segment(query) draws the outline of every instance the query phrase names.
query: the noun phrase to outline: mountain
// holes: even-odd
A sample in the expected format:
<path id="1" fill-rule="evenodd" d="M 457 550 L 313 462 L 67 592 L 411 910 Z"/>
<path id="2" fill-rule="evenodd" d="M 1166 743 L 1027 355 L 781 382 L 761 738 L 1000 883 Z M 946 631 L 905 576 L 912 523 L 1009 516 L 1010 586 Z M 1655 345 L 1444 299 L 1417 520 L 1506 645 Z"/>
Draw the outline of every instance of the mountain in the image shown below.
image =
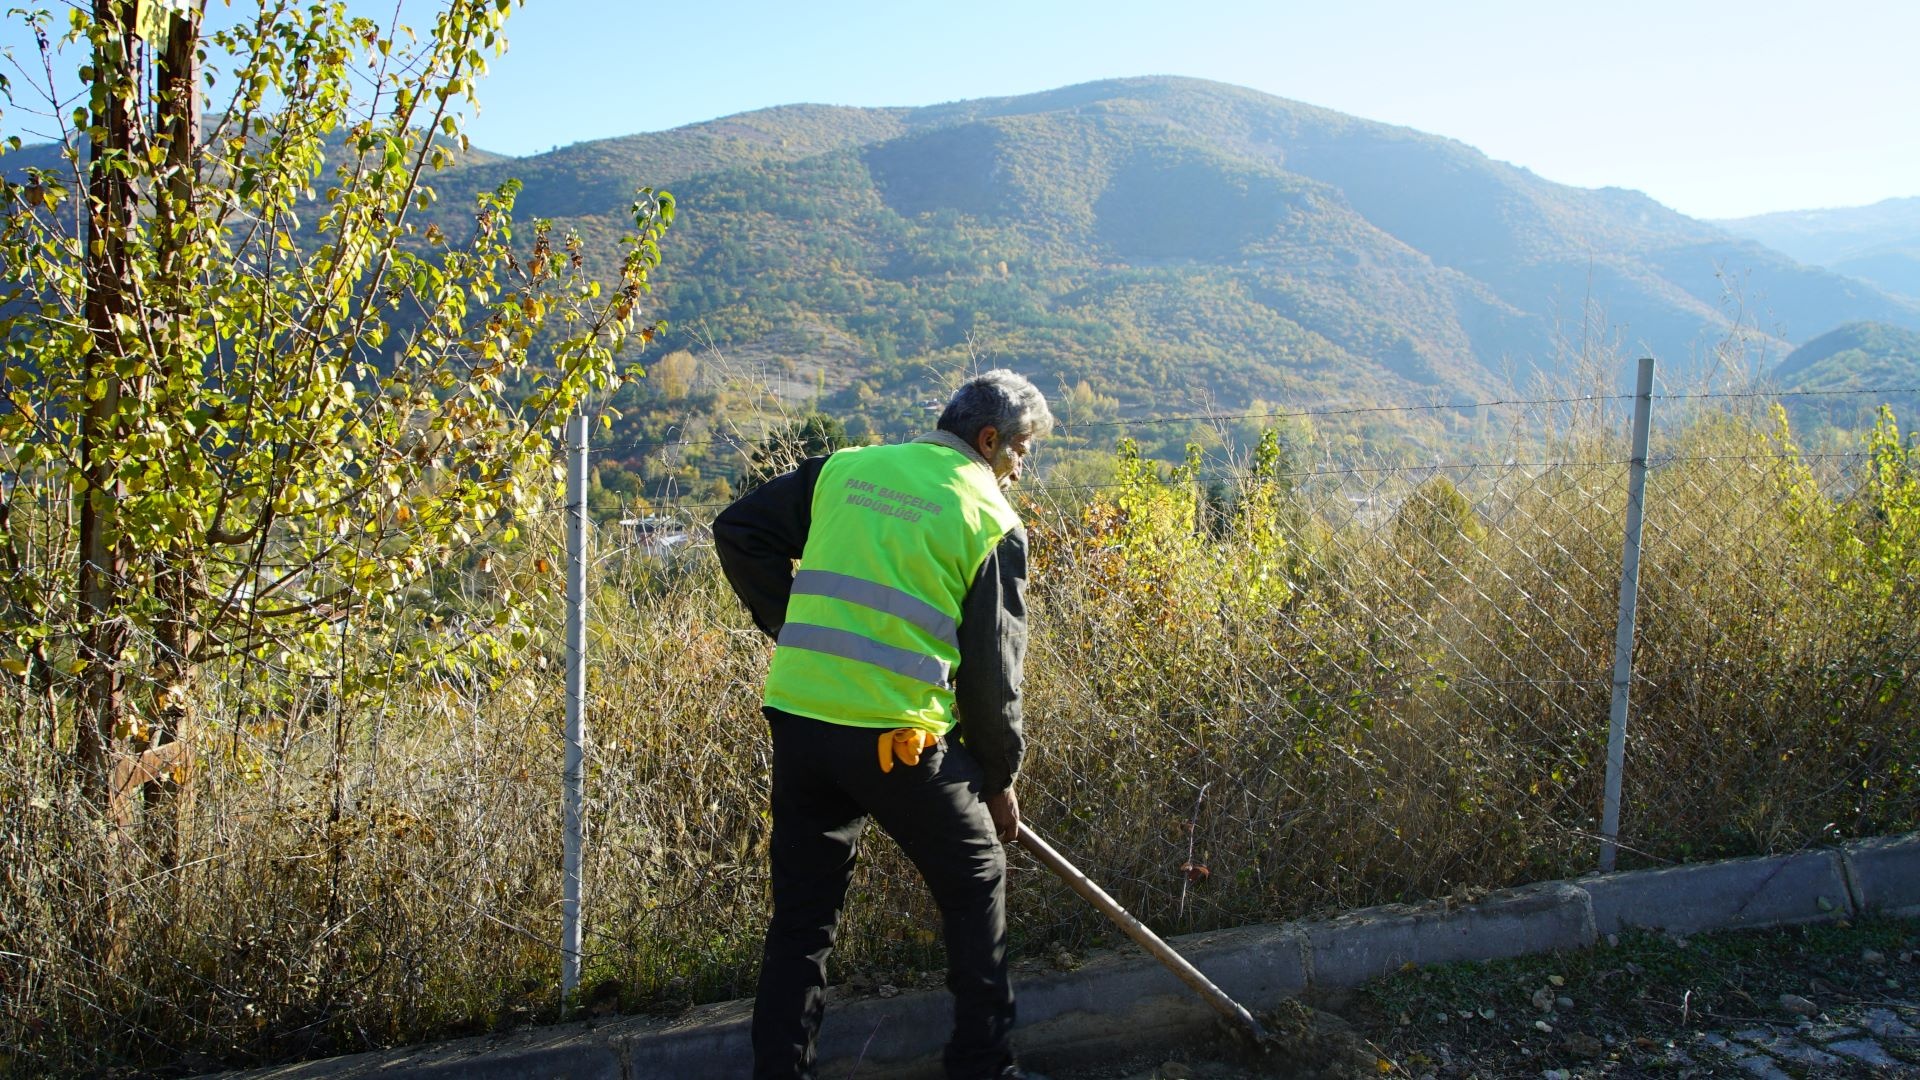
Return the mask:
<path id="1" fill-rule="evenodd" d="M 0 153 L 0 179 L 18 183 L 26 182 L 30 170 L 37 169 L 49 174 L 55 182 L 71 187 L 79 186 L 77 165 L 67 160 L 64 147 L 57 143 L 32 143 Z M 448 146 L 460 166 L 481 166 L 517 160 L 509 156 L 472 146 L 463 150 Z M 327 175 L 348 156 L 344 133 L 336 132 L 323 139 L 323 175 Z M 91 149 L 90 140 L 82 133 L 75 142 L 77 159 L 83 162 Z M 203 138 L 211 138 L 218 130 L 220 116 L 205 118 L 203 125 Z"/>
<path id="2" fill-rule="evenodd" d="M 639 183 L 673 188 L 683 213 L 671 239 L 664 297 L 681 346 L 703 342 L 754 354 L 776 334 L 853 342 L 866 358 L 857 371 L 820 371 L 829 396 L 864 381 L 878 397 L 967 351 L 1070 382 L 1083 378 L 1126 404 L 1371 401 L 1475 396 L 1536 375 L 1564 375 L 1583 334 L 1662 357 L 1670 374 L 1686 373 L 1741 321 L 1777 354 L 1840 323 L 1867 319 L 1920 328 L 1920 306 L 1676 213 L 1635 192 L 1559 186 L 1460 143 L 1215 83 L 1173 77 L 1099 82 L 1036 94 L 905 110 L 788 106 L 458 171 L 443 179 L 443 207 L 512 173 L 528 183 L 521 207 L 595 233 L 613 226 Z"/>
<path id="3" fill-rule="evenodd" d="M 1920 418 L 1920 333 L 1879 323 L 1864 322 L 1845 325 L 1818 337 L 1790 353 L 1772 373 L 1772 381 L 1784 390 L 1819 395 L 1799 398 L 1792 403 L 1792 414 L 1796 427 L 1828 425 L 1840 428 L 1863 429 L 1872 426 L 1874 413 L 1881 404 L 1890 405 L 1903 429 L 1915 429 Z M 1898 392 L 1867 395 L 1849 393 L 1869 389 L 1892 389 Z"/>
<path id="4" fill-rule="evenodd" d="M 1110 446 L 1120 418 L 1334 408 L 1321 433 L 1373 445 L 1406 438 L 1433 444 L 1466 418 L 1443 409 L 1384 414 L 1370 408 L 1505 398 L 1583 377 L 1582 354 L 1601 356 L 1625 378 L 1626 359 L 1650 351 L 1679 383 L 1705 369 L 1715 345 L 1736 335 L 1772 358 L 1840 324 L 1867 321 L 1920 330 L 1920 305 L 1675 212 L 1634 191 L 1559 186 L 1458 142 L 1221 84 L 1160 76 L 1098 82 L 1027 95 L 903 109 L 786 105 L 664 131 L 586 142 L 518 160 L 471 160 L 434 176 L 441 198 L 429 215 L 451 236 L 471 228 L 472 196 L 516 176 L 525 183 L 517 211 L 580 234 L 588 259 L 609 259 L 635 188 L 670 188 L 680 204 L 655 298 L 671 328 L 649 363 L 674 358 L 674 374 L 622 392 L 614 444 L 601 459 L 644 470 L 657 484 L 707 481 L 729 470 L 732 450 L 712 440 L 757 439 L 779 407 L 817 405 L 845 418 L 853 435 L 916 431 L 956 370 L 1001 363 L 1030 374 L 1063 402 L 1067 445 Z M 1247 433 L 1201 422 L 1134 425 L 1149 452 L 1177 455 L 1184 440 L 1241 440 Z"/>
<path id="5" fill-rule="evenodd" d="M 1888 292 L 1920 300 L 1920 197 L 1890 199 L 1865 207 L 1782 212 L 1715 222 L 1730 233 L 1763 243 L 1800 261 L 1825 267 L 1873 284 Z"/>

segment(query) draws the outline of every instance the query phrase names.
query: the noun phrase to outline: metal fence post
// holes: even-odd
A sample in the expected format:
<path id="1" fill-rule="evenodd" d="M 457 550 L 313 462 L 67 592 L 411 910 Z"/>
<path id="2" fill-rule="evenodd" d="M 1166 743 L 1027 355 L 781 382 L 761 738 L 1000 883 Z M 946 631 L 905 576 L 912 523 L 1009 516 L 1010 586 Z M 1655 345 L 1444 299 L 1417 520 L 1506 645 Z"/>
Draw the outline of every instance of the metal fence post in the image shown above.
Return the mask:
<path id="1" fill-rule="evenodd" d="M 1625 535 L 1623 549 L 1610 714 L 1610 724 L 1599 866 L 1602 872 L 1614 871 L 1617 855 L 1624 752 L 1632 670 L 1632 654 L 1636 617 L 1654 360 L 1650 356 L 1639 360 L 1633 419 L 1632 442 Z"/>
<path id="2" fill-rule="evenodd" d="M 585 649 L 588 421 L 584 407 L 571 416 L 567 426 L 567 516 L 565 760 L 563 774 L 563 864 L 561 989 L 563 1013 L 572 1004 L 579 981 L 582 937 L 580 917 L 584 779 Z"/>

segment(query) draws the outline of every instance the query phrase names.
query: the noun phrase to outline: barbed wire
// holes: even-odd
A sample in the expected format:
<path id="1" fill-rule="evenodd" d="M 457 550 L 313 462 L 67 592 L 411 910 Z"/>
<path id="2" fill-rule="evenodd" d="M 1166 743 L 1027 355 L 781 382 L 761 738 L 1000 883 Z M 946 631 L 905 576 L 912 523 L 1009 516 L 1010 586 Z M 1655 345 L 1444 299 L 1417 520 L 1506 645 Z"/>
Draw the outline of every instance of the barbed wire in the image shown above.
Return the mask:
<path id="1" fill-rule="evenodd" d="M 1287 483 L 1345 477 L 1466 472 L 1485 469 L 1513 471 L 1564 468 L 1605 468 L 1631 465 L 1629 458 L 1604 457 L 1600 458 L 1538 458 L 1526 460 L 1440 461 L 1414 465 L 1394 464 L 1281 469 L 1269 475 L 1249 470 L 1202 473 L 1189 482 L 1203 486 L 1268 481 Z M 1017 501 L 1058 493 L 1085 493 L 1126 489 L 1137 484 L 1129 481 L 1052 483 L 1043 480 L 1019 483 L 1009 490 L 1009 497 Z M 1780 462 L 1788 459 L 1782 454 L 1750 453 L 1746 454 L 1660 454 L 1648 456 L 1650 470 L 1679 464 L 1718 462 Z M 678 501 L 617 508 L 623 516 L 638 517 L 670 515 L 681 511 L 719 510 L 731 505 L 733 500 L 688 502 Z M 1870 451 L 1800 452 L 1792 459 L 1805 463 L 1871 460 Z M 539 510 L 538 515 L 569 513 L 574 504 L 561 504 Z M 1171 483 L 1163 477 L 1158 483 Z"/>
<path id="2" fill-rule="evenodd" d="M 1777 399 L 1809 397 L 1858 396 L 1898 396 L 1920 394 L 1920 386 L 1904 387 L 1778 391 L 1687 391 L 1658 394 L 1654 395 L 1656 399 L 1677 400 L 1702 400 Z"/>
<path id="3" fill-rule="evenodd" d="M 1362 406 L 1330 406 L 1320 408 L 1242 412 L 1214 412 L 1165 416 L 1145 416 L 1112 420 L 1069 422 L 1056 418 L 1056 432 L 1069 433 L 1085 429 L 1104 429 L 1184 423 L 1207 423 L 1267 419 L 1303 419 L 1378 414 L 1476 410 L 1494 408 L 1521 408 L 1631 401 L 1635 395 L 1625 393 L 1536 398 L 1502 398 L 1463 402 Z M 1780 391 L 1690 391 L 1654 393 L 1654 400 L 1781 400 L 1804 397 L 1920 395 L 1920 387 L 1882 387 L 1876 388 Z M 752 436 L 740 435 L 693 439 L 632 439 L 588 448 L 591 455 L 610 454 L 631 450 L 718 446 L 744 451 L 758 448 Z"/>

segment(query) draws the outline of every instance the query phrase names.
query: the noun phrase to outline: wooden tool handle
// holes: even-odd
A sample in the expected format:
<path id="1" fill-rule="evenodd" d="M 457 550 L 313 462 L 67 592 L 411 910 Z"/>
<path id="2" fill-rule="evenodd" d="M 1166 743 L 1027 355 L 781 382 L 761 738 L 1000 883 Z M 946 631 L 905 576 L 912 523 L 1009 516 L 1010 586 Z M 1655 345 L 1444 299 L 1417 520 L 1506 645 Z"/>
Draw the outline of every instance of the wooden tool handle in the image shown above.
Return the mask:
<path id="1" fill-rule="evenodd" d="M 1044 865 L 1103 913 L 1231 1022 L 1239 1024 L 1259 1042 L 1265 1038 L 1264 1030 L 1249 1012 L 1221 990 L 1145 925 L 1125 910 L 1113 898 L 1070 863 L 1023 821 L 1018 827 L 1016 839 Z"/>

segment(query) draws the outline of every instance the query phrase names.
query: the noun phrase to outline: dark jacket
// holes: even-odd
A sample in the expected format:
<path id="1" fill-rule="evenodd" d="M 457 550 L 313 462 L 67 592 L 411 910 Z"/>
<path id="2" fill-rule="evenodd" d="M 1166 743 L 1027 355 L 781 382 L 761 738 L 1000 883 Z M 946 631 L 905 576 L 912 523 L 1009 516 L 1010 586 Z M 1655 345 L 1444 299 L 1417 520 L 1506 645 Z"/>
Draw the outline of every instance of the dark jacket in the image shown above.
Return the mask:
<path id="1" fill-rule="evenodd" d="M 1027 541 L 1024 527 L 1015 527 L 986 558 L 963 599 L 959 631 L 960 662 L 953 677 L 959 723 L 954 731 L 979 761 L 985 777 L 983 794 L 994 794 L 1012 785 L 1024 753 L 1021 694 L 1027 637 L 1026 606 Z M 814 488 L 826 457 L 815 457 L 745 495 L 725 509 L 712 524 L 714 542 L 725 575 L 762 632 L 775 639 L 785 621 L 795 562 L 801 557 L 809 533 Z M 925 440 L 964 449 L 964 443 L 941 432 Z"/>

